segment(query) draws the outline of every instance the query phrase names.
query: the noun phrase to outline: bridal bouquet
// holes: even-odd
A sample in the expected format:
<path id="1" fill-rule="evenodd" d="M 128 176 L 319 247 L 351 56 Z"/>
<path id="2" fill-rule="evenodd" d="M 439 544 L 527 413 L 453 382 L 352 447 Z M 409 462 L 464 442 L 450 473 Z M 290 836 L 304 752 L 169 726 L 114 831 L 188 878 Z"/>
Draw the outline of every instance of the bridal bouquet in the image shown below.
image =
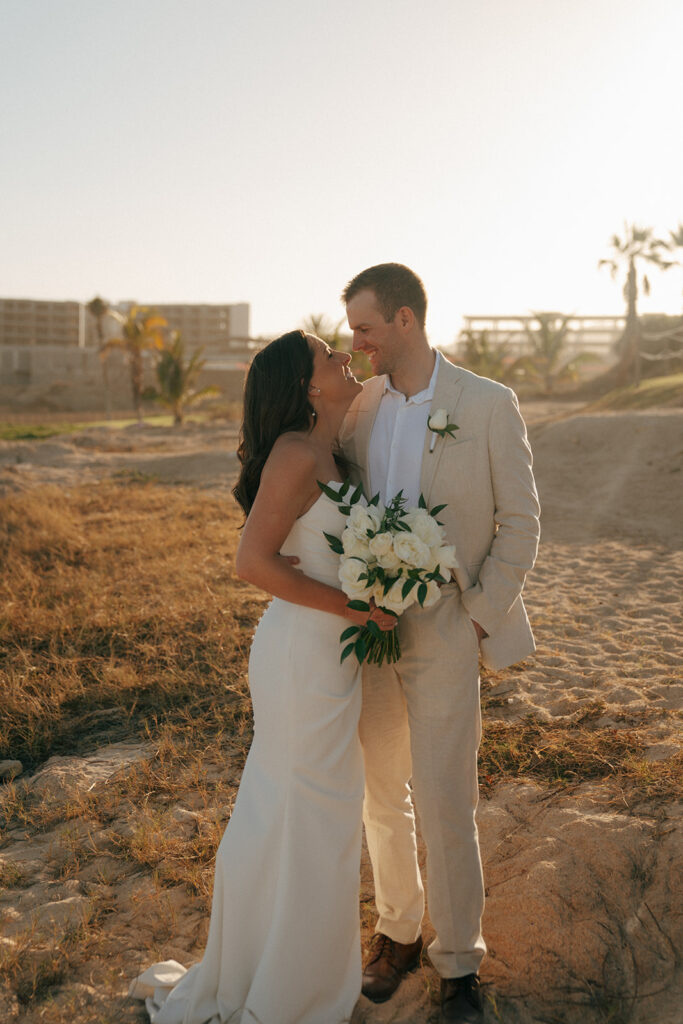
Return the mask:
<path id="1" fill-rule="evenodd" d="M 450 578 L 450 570 L 457 566 L 454 546 L 445 544 L 445 530 L 436 518 L 446 505 L 439 505 L 429 511 L 421 494 L 418 507 L 405 509 L 406 501 L 400 491 L 383 509 L 377 495 L 366 501 L 360 484 L 354 489 L 347 479 L 338 491 L 319 482 L 320 489 L 338 505 L 347 522 L 340 538 L 324 533 L 331 549 L 340 555 L 339 578 L 342 590 L 349 598 L 348 607 L 368 612 L 371 598 L 381 608 L 397 617 L 415 602 L 425 608 L 434 605 L 441 597 L 439 585 Z M 341 634 L 340 641 L 346 644 L 341 653 L 341 661 L 354 652 L 360 664 L 365 660 L 381 665 L 383 661 L 397 662 L 401 654 L 397 625 L 390 631 L 383 631 L 371 620 L 363 626 L 351 625 Z"/>

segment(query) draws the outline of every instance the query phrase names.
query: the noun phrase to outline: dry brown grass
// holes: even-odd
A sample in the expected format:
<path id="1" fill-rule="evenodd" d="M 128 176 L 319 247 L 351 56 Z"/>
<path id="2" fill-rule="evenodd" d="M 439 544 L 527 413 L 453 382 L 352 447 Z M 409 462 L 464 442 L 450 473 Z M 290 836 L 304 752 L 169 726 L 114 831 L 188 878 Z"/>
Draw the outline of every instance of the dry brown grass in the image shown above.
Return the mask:
<path id="1" fill-rule="evenodd" d="M 15 757 L 32 769 L 55 753 L 78 753 L 109 741 L 136 736 L 152 737 L 162 745 L 145 784 L 150 794 L 178 789 L 181 760 L 199 770 L 200 751 L 219 734 L 248 738 L 249 709 L 246 670 L 250 639 L 265 598 L 234 577 L 231 567 L 241 519 L 233 503 L 184 488 L 109 483 L 72 490 L 44 489 L 5 498 L 0 505 L 0 690 L 3 712 L 0 721 L 0 757 Z M 574 717 L 545 724 L 531 718 L 520 724 L 488 723 L 482 745 L 482 780 L 526 776 L 561 782 L 624 773 L 649 785 L 658 766 L 642 767 L 643 748 L 636 728 L 624 732 L 595 726 L 601 704 Z M 496 707 L 496 701 L 484 695 L 484 706 Z M 141 769 L 135 769 L 126 785 L 130 787 Z"/>
<path id="2" fill-rule="evenodd" d="M 634 725 L 627 729 L 599 726 L 595 720 L 605 711 L 602 702 L 596 702 L 593 706 L 584 706 L 577 715 L 542 722 L 530 715 L 516 723 L 489 722 L 485 724 L 479 756 L 480 781 L 486 793 L 500 781 L 527 778 L 545 784 L 565 786 L 591 780 L 613 780 L 632 801 L 659 801 L 679 798 L 683 793 L 683 753 L 659 762 L 650 762 L 644 757 L 647 745 L 638 730 L 639 715 L 630 715 Z M 642 716 L 645 724 L 648 718 L 646 711 Z"/>
<path id="3" fill-rule="evenodd" d="M 6 498 L 0 505 L 0 757 L 19 758 L 27 769 L 35 769 L 53 754 L 84 754 L 108 742 L 138 737 L 153 743 L 154 755 L 90 791 L 74 793 L 63 801 L 31 792 L 19 783 L 3 786 L 0 823 L 28 837 L 46 832 L 59 837 L 47 854 L 46 871 L 54 883 L 87 878 L 91 910 L 80 925 L 52 934 L 29 928 L 1 951 L 0 973 L 29 1019 L 40 1008 L 41 1019 L 60 1019 L 54 997 L 108 962 L 119 941 L 108 935 L 106 913 L 113 905 L 107 866 L 126 877 L 144 871 L 151 896 L 144 910 L 151 931 L 140 941 L 147 949 L 172 931 L 166 893 L 182 888 L 205 914 L 209 903 L 215 850 L 229 815 L 250 736 L 250 709 L 245 681 L 250 638 L 265 599 L 233 577 L 231 570 L 240 519 L 232 503 L 184 489 L 111 483 L 65 491 L 45 489 Z M 20 868 L 10 861 L 2 866 L 0 887 L 17 893 L 24 883 Z M 179 822 L 172 811 L 178 803 L 197 815 Z M 80 1010 L 74 1019 L 85 1020 L 101 1011 Z"/>
<path id="4" fill-rule="evenodd" d="M 0 952 L 0 972 L 22 1006 L 22 1021 L 108 1021 L 103 1002 L 88 1010 L 76 986 L 84 982 L 118 994 L 111 1020 L 141 1020 L 122 996 L 127 980 L 147 962 L 165 955 L 177 935 L 177 900 L 189 900 L 200 921 L 184 949 L 200 949 L 210 900 L 214 852 L 229 816 L 251 734 L 246 672 L 249 643 L 266 599 L 231 573 L 240 517 L 230 501 L 182 488 L 139 482 L 109 483 L 63 491 L 43 488 L 0 501 L 0 757 L 19 758 L 27 769 L 37 769 L 50 755 L 86 753 L 109 742 L 138 737 L 152 743 L 153 755 L 88 791 L 57 801 L 27 790 L 20 781 L 1 787 L 0 824 L 29 838 L 48 833 L 57 837 L 45 864 L 50 879 L 85 886 L 89 902 L 82 921 L 58 934 L 41 935 L 30 928 Z M 481 777 L 485 792 L 502 780 L 531 778 L 546 784 L 564 786 L 589 779 L 606 781 L 639 800 L 667 800 L 677 784 L 675 762 L 647 763 L 637 717 L 618 730 L 597 725 L 603 708 L 597 703 L 574 716 L 545 723 L 532 718 L 510 724 L 487 717 L 481 751 Z M 20 867 L 8 862 L 0 869 L 0 888 L 19 894 L 27 883 Z M 137 956 L 135 962 L 120 960 L 122 943 Z M 491 712 L 505 699 L 484 695 Z M 371 928 L 370 908 L 364 906 L 364 930 Z"/>
<path id="5" fill-rule="evenodd" d="M 105 484 L 65 493 L 56 489 L 30 492 L 4 499 L 0 514 L 0 671 L 3 712 L 0 724 L 0 757 L 14 757 L 33 768 L 53 754 L 81 752 L 101 742 L 144 733 L 164 721 L 204 719 L 218 730 L 227 726 L 244 705 L 246 656 L 252 629 L 264 602 L 230 574 L 239 520 L 232 503 L 181 489 Z"/>

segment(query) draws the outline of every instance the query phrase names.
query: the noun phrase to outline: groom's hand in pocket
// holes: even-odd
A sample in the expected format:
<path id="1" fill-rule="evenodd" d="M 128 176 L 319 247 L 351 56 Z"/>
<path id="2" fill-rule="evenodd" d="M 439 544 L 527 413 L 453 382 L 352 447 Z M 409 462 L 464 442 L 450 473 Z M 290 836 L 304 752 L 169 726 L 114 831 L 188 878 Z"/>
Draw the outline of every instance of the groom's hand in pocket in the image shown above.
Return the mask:
<path id="1" fill-rule="evenodd" d="M 479 643 L 480 641 L 489 635 L 479 623 L 475 620 L 471 620 L 476 632 Z"/>

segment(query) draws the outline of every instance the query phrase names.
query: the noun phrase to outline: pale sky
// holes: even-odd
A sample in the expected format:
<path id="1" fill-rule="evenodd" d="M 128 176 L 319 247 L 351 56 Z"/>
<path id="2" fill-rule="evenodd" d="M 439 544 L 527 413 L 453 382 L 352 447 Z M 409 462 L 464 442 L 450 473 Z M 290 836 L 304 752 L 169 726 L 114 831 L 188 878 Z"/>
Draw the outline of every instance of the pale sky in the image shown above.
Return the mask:
<path id="1" fill-rule="evenodd" d="M 653 227 L 664 237 L 683 220 L 682 66 L 683 2 L 674 0 L 0 0 L 0 296 L 89 300 L 96 292 L 113 301 L 250 302 L 253 335 L 281 333 L 316 311 L 341 319 L 340 291 L 350 277 L 371 264 L 393 260 L 408 264 L 422 276 L 429 296 L 428 331 L 434 344 L 452 343 L 464 314 L 520 313 L 541 309 L 590 314 L 622 312 L 621 288 L 596 263 L 625 219 Z M 683 269 L 652 273 L 653 296 L 641 309 L 679 313 L 683 307 Z"/>

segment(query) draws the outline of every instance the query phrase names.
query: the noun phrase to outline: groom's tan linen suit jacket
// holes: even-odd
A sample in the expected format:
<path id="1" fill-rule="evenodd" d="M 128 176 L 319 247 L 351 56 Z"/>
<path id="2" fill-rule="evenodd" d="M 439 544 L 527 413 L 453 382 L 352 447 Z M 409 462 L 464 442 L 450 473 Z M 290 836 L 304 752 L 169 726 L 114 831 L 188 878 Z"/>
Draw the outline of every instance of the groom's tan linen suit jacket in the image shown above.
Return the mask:
<path id="1" fill-rule="evenodd" d="M 447 542 L 455 545 L 459 565 L 453 572 L 467 613 L 489 633 L 481 642 L 482 662 L 492 669 L 501 669 L 522 659 L 536 648 L 521 594 L 526 573 L 534 565 L 539 539 L 539 505 L 532 472 L 532 456 L 515 394 L 508 388 L 442 360 L 429 413 L 445 408 L 449 422 L 459 426 L 453 437 L 438 437 L 431 453 L 432 432 L 426 429 L 422 455 L 420 488 L 429 508 L 445 503 L 447 507 L 437 516 L 446 528 Z M 366 380 L 362 392 L 354 401 L 342 427 L 341 444 L 368 496 L 373 483 L 368 478 L 368 451 L 371 432 L 384 390 L 385 375 Z"/>

